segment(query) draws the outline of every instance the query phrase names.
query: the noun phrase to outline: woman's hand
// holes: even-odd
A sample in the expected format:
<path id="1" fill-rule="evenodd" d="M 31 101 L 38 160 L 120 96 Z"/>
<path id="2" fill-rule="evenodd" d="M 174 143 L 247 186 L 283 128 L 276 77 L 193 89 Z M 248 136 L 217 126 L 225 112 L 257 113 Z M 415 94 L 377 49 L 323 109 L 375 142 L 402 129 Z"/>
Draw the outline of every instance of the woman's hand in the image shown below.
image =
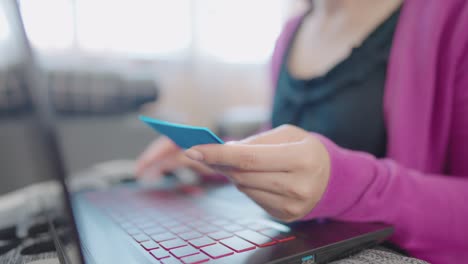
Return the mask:
<path id="1" fill-rule="evenodd" d="M 287 222 L 301 219 L 313 209 L 323 194 L 327 186 L 330 172 L 330 160 L 327 150 L 320 140 L 306 131 L 297 127 L 289 125 L 285 125 L 280 127 L 244 140 L 223 145 L 201 145 L 193 147 L 185 152 L 186 156 L 197 162 L 201 162 L 219 171 L 230 178 L 240 191 L 247 195 L 274 217 Z"/>
<path id="2" fill-rule="evenodd" d="M 136 173 L 137 177 L 157 179 L 174 170 L 183 167 L 187 167 L 202 175 L 211 175 L 217 173 L 207 166 L 197 161 L 192 160 L 186 157 L 181 149 L 167 137 L 163 136 L 154 141 L 143 153 L 137 160 Z"/>

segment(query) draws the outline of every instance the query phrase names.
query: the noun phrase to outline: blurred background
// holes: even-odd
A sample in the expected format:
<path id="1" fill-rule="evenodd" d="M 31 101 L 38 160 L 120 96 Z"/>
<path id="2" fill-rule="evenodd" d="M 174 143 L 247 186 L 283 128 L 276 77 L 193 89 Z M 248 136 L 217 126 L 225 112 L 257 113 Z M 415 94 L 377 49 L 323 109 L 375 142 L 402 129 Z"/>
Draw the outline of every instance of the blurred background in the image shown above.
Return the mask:
<path id="1" fill-rule="evenodd" d="M 26 30 L 40 64 L 45 72 L 51 97 L 59 118 L 59 129 L 69 170 L 73 173 L 105 161 L 119 159 L 134 159 L 156 135 L 136 119 L 140 113 L 172 121 L 210 127 L 223 135 L 233 127 L 253 130 L 251 123 L 259 124 L 268 118 L 270 96 L 269 61 L 277 37 L 287 19 L 305 9 L 307 1 L 302 0 L 65 0 L 19 0 Z M 16 189 L 32 181 L 40 181 L 48 177 L 41 167 L 41 159 L 35 139 L 25 136 L 33 130 L 28 113 L 28 103 L 22 95 L 23 77 L 21 56 L 16 50 L 15 33 L 9 25 L 9 8 L 2 0 L 0 6 L 0 164 L 2 169 L 0 193 Z M 231 135 L 238 136 L 244 131 Z"/>

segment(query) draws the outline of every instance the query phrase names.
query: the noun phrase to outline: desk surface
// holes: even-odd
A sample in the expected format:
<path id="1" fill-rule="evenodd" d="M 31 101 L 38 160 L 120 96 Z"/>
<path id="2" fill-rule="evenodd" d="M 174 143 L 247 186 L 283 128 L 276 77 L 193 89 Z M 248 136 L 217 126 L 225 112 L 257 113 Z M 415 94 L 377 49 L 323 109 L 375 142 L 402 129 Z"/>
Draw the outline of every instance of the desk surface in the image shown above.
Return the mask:
<path id="1" fill-rule="evenodd" d="M 335 264 L 366 264 L 370 263 L 381 264 L 425 264 L 426 262 L 412 258 L 410 258 L 394 253 L 382 248 L 371 249 L 365 250 L 359 253 L 348 258 L 333 262 Z M 17 248 L 10 251 L 4 255 L 0 257 L 0 263 L 8 264 L 27 263 L 33 262 L 39 260 L 51 259 L 51 263 L 56 263 L 56 256 L 55 252 L 51 252 L 28 256 L 23 256 L 19 253 L 25 246 L 29 245 L 34 242 L 33 238 L 28 240 L 24 241 L 24 243 Z"/>

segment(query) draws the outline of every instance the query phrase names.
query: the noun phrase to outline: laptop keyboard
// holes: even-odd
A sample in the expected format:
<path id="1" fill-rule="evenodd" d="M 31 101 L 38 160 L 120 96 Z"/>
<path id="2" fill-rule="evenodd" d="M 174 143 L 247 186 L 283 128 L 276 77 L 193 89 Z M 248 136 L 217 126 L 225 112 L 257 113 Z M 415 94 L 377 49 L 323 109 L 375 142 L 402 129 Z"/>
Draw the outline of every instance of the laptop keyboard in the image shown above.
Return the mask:
<path id="1" fill-rule="evenodd" d="M 183 263 L 188 264 L 203 263 L 233 255 L 252 251 L 260 248 L 272 246 L 279 243 L 286 243 L 296 238 L 288 232 L 288 228 L 279 224 L 263 219 L 247 219 L 231 212 L 217 212 L 223 215 L 215 214 L 210 210 L 203 208 L 188 197 L 183 197 L 167 191 L 133 191 L 124 188 L 111 191 L 103 192 L 87 193 L 86 198 L 95 206 L 101 209 L 118 225 L 128 234 L 129 238 L 138 243 L 143 250 L 158 262 L 166 264 L 171 263 Z"/>

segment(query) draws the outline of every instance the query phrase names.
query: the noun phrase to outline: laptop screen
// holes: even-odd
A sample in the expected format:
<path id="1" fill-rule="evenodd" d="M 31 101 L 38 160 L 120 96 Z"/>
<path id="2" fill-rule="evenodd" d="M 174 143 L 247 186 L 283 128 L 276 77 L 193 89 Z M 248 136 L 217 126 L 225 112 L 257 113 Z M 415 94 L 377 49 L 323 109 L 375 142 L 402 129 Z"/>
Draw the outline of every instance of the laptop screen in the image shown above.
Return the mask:
<path id="1" fill-rule="evenodd" d="M 16 185 L 10 185 L 10 189 L 0 191 L 4 192 L 23 188 L 23 196 L 37 198 L 37 202 L 23 205 L 32 211 L 28 217 L 38 216 L 48 220 L 53 239 L 55 243 L 61 263 L 83 263 L 82 253 L 80 249 L 79 240 L 71 205 L 71 199 L 69 194 L 63 157 L 57 136 L 55 126 L 54 114 L 49 103 L 46 78 L 34 57 L 33 51 L 26 35 L 18 3 L 14 0 L 1 0 L 0 6 L 0 125 L 10 125 L 8 136 L 1 139 L 10 138 L 10 147 L 2 148 L 2 159 L 13 156 L 11 167 L 34 167 L 23 163 L 27 156 L 16 157 L 20 143 L 31 142 L 25 146 L 25 153 L 31 156 L 40 165 L 36 168 L 21 171 L 17 176 L 3 173 L 0 182 L 16 182 Z M 29 204 L 35 204 L 34 207 L 29 208 Z M 19 184 L 17 179 L 21 179 Z"/>

